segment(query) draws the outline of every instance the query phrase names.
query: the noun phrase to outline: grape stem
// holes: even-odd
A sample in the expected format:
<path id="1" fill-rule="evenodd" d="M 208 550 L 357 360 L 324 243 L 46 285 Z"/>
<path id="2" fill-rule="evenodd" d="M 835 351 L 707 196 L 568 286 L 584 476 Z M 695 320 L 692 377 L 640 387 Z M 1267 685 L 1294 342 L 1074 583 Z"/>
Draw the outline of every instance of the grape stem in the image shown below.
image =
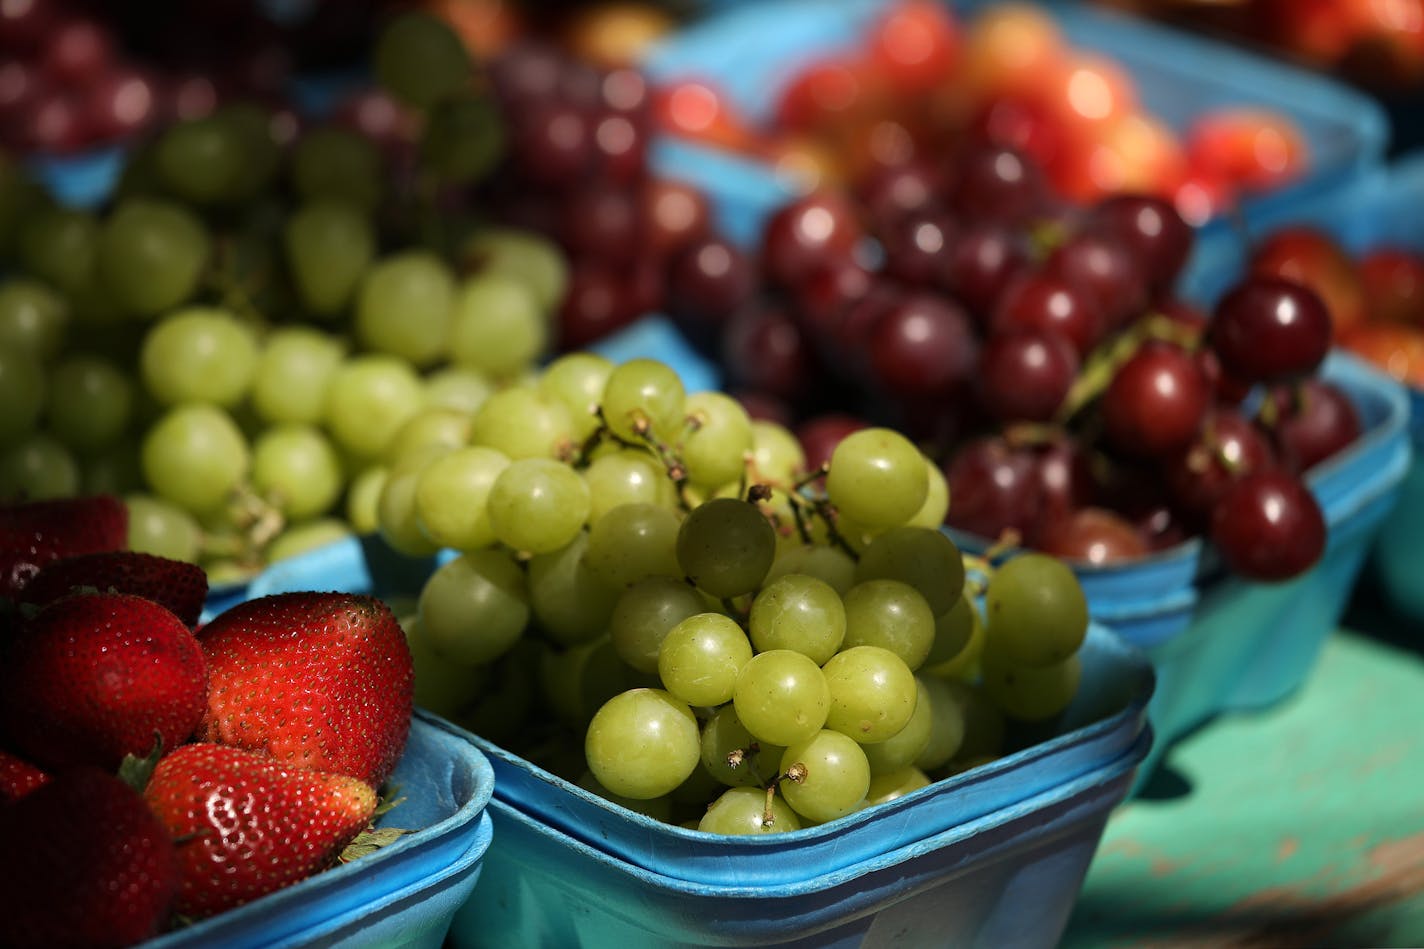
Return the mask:
<path id="1" fill-rule="evenodd" d="M 1154 340 L 1170 342 L 1190 351 L 1194 350 L 1201 344 L 1201 330 L 1158 313 L 1151 313 L 1124 331 L 1100 345 L 1089 354 L 1054 418 L 1059 425 L 1067 425 L 1082 409 L 1095 400 L 1106 390 L 1121 367 L 1146 343 Z"/>
<path id="2" fill-rule="evenodd" d="M 765 788 L 765 801 L 761 824 L 763 829 L 769 829 L 773 827 L 775 822 L 773 811 L 773 805 L 776 788 L 774 784 Z"/>

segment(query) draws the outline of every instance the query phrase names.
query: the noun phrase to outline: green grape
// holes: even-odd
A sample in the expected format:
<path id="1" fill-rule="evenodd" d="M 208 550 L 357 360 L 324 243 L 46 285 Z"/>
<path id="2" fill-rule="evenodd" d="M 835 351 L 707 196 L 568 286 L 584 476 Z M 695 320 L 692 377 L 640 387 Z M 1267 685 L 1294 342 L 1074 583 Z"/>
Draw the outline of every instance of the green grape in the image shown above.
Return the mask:
<path id="1" fill-rule="evenodd" d="M 638 672 L 656 675 L 662 642 L 671 629 L 684 619 L 706 611 L 707 603 L 698 592 L 681 580 L 664 576 L 649 576 L 632 584 L 620 593 L 609 622 L 609 631 L 614 645 L 623 661 Z"/>
<path id="2" fill-rule="evenodd" d="M 844 516 L 869 528 L 899 526 L 918 512 L 928 495 L 929 479 L 923 455 L 906 437 L 890 429 L 871 427 L 853 432 L 841 440 L 833 451 L 826 480 L 827 497 Z"/>
<path id="3" fill-rule="evenodd" d="M 485 504 L 495 479 L 509 464 L 509 459 L 496 450 L 480 446 L 457 447 L 432 461 L 418 474 L 415 486 L 415 515 L 422 533 L 438 546 L 465 551 L 491 546 L 496 539 Z"/>
<path id="4" fill-rule="evenodd" d="M 491 394 L 474 416 L 470 439 L 472 444 L 483 445 L 500 451 L 512 459 L 534 457 L 557 457 L 574 444 L 574 426 L 567 410 L 562 403 L 527 385 L 514 385 Z"/>
<path id="5" fill-rule="evenodd" d="M 662 505 L 634 502 L 612 508 L 608 515 L 591 524 L 586 559 L 588 570 L 611 589 L 621 589 L 650 576 L 676 577 L 680 574 L 676 553 L 676 540 L 680 523 L 676 512 Z"/>
<path id="6" fill-rule="evenodd" d="M 725 786 L 709 773 L 706 768 L 698 766 L 683 784 L 669 794 L 669 799 L 676 805 L 690 806 L 694 813 L 702 813 L 710 803 L 725 790 Z M 695 820 L 692 825 L 692 829 L 696 828 Z"/>
<path id="7" fill-rule="evenodd" d="M 536 554 L 554 551 L 570 543 L 586 523 L 589 507 L 588 489 L 580 474 L 562 462 L 544 458 L 515 459 L 498 474 L 490 489 L 486 504 L 491 526 L 499 542 L 519 551 Z"/>
<path id="8" fill-rule="evenodd" d="M 208 234 L 200 220 L 182 206 L 158 199 L 133 197 L 125 199 L 113 209 L 105 221 L 98 240 L 97 263 L 100 276 L 122 309 L 143 317 L 150 317 L 180 305 L 193 296 L 209 257 L 211 246 Z"/>
<path id="9" fill-rule="evenodd" d="M 0 260 L 9 260 L 19 242 L 21 223 L 41 210 L 54 205 L 54 199 L 44 187 L 30 177 L 20 163 L 5 152 L 0 151 Z"/>
<path id="10" fill-rule="evenodd" d="M 832 587 L 842 597 L 855 583 L 856 562 L 842 549 L 822 544 L 807 544 L 799 542 L 778 547 L 776 558 L 763 583 L 767 586 L 781 577 L 791 574 L 800 574 L 815 577 Z"/>
<path id="11" fill-rule="evenodd" d="M 868 763 L 860 745 L 841 733 L 830 730 L 823 730 L 788 746 L 781 757 L 781 773 L 789 776 L 779 784 L 779 791 L 797 814 L 817 823 L 824 823 L 846 815 L 858 809 L 869 791 L 871 777 Z"/>
<path id="12" fill-rule="evenodd" d="M 459 410 L 422 406 L 400 426 L 385 450 L 385 459 L 394 464 L 404 457 L 427 447 L 440 447 L 454 450 L 468 445 L 472 419 L 470 414 Z"/>
<path id="13" fill-rule="evenodd" d="M 254 488 L 291 520 L 304 520 L 330 511 L 339 500 L 345 481 L 339 457 L 329 438 L 317 427 L 298 424 L 275 425 L 261 433 L 254 442 L 251 478 Z"/>
<path id="14" fill-rule="evenodd" d="M 44 432 L 36 432 L 0 452 L 0 498 L 15 498 L 40 499 L 74 497 L 80 492 L 81 473 L 78 461 L 70 450 L 59 440 Z"/>
<path id="15" fill-rule="evenodd" d="M 339 447 L 362 459 L 376 459 L 382 457 L 391 441 L 404 423 L 418 412 L 423 402 L 422 382 L 410 364 L 391 355 L 366 354 L 350 358 L 335 369 L 327 385 L 324 424 Z"/>
<path id="16" fill-rule="evenodd" d="M 881 647 L 860 645 L 844 649 L 825 664 L 822 670 L 831 701 L 824 727 L 843 733 L 861 743 L 881 742 L 892 737 L 907 725 L 915 710 L 918 693 L 913 672 L 895 653 Z"/>
<path id="17" fill-rule="evenodd" d="M 358 535 L 369 535 L 379 531 L 379 500 L 390 471 L 385 465 L 371 465 L 358 472 L 352 477 L 348 486 L 344 513 L 347 521 Z"/>
<path id="18" fill-rule="evenodd" d="M 84 457 L 81 475 L 81 493 L 123 495 L 140 490 L 144 487 L 138 442 L 127 440 Z"/>
<path id="19" fill-rule="evenodd" d="M 703 726 L 701 736 L 701 760 L 703 767 L 719 784 L 729 787 L 746 787 L 765 788 L 775 776 L 784 747 L 761 742 L 752 735 L 737 715 L 734 705 L 724 705 L 716 710 Z"/>
<path id="20" fill-rule="evenodd" d="M 60 360 L 51 371 L 49 404 L 46 412 L 49 430 L 71 449 L 82 452 L 93 452 L 113 445 L 125 435 L 133 415 L 135 388 L 129 377 L 112 363 L 101 357 L 75 353 Z"/>
<path id="21" fill-rule="evenodd" d="M 1089 621 L 1087 601 L 1076 576 L 1064 562 L 1045 554 L 1023 553 L 1000 565 L 990 577 L 985 594 L 985 616 L 987 636 L 991 649 L 1017 665 L 1052 666 L 1060 664 L 1077 652 L 1085 638 Z"/>
<path id="22" fill-rule="evenodd" d="M 354 327 L 356 337 L 367 350 L 397 356 L 418 367 L 428 366 L 444 359 L 449 354 L 451 326 L 456 297 L 455 279 L 441 258 L 424 251 L 412 250 L 384 258 L 367 272 L 361 282 L 357 298 Z"/>
<path id="23" fill-rule="evenodd" d="M 618 656 L 607 635 L 564 649 L 546 648 L 541 655 L 539 681 L 545 699 L 559 720 L 571 728 L 583 732 L 594 715 L 609 699 L 634 687 L 629 669 Z"/>
<path id="24" fill-rule="evenodd" d="M 536 384 L 540 391 L 562 402 L 568 410 L 576 429 L 575 437 L 580 440 L 586 439 L 599 426 L 597 411 L 602 392 L 613 369 L 613 363 L 601 355 L 581 351 L 561 355 L 548 364 L 541 373 Z"/>
<path id="25" fill-rule="evenodd" d="M 464 367 L 446 366 L 426 376 L 426 405 L 432 408 L 447 408 L 473 415 L 494 390 L 494 384 L 481 373 Z"/>
<path id="26" fill-rule="evenodd" d="M 929 777 L 919 768 L 912 765 L 895 770 L 873 775 L 862 807 L 868 807 L 900 798 L 931 783 Z"/>
<path id="27" fill-rule="evenodd" d="M 255 569 L 246 562 L 228 558 L 226 559 L 205 559 L 199 563 L 207 577 L 210 589 L 241 586 L 251 581 Z"/>
<path id="28" fill-rule="evenodd" d="M 416 490 L 420 476 L 431 463 L 451 451 L 441 446 L 427 446 L 391 465 L 382 486 L 377 508 L 378 528 L 381 537 L 395 550 L 410 557 L 426 557 L 435 554 L 439 548 L 421 529 L 416 506 Z"/>
<path id="29" fill-rule="evenodd" d="M 283 227 L 283 246 L 288 269 L 300 300 L 308 311 L 321 316 L 330 316 L 344 311 L 355 296 L 357 288 L 375 256 L 376 238 L 373 226 L 367 214 L 357 207 L 343 201 L 327 198 L 308 202 L 292 214 Z"/>
<path id="30" fill-rule="evenodd" d="M 640 431 L 655 438 L 670 439 L 681 429 L 684 417 L 685 391 L 681 380 L 673 369 L 657 360 L 639 357 L 616 366 L 607 379 L 601 401 L 605 422 L 618 437 L 635 442 L 640 440 Z"/>
<path id="31" fill-rule="evenodd" d="M 1009 717 L 1022 721 L 1041 721 L 1049 719 L 1066 709 L 1076 693 L 1081 676 L 1081 661 L 1075 653 L 1057 664 L 1030 666 L 1019 665 L 991 650 L 985 656 L 982 666 L 983 688 L 990 701 Z"/>
<path id="32" fill-rule="evenodd" d="M 356 132 L 334 126 L 321 126 L 306 130 L 294 145 L 289 168 L 293 187 L 299 198 L 306 200 L 328 198 L 345 201 L 368 213 L 374 211 L 380 203 L 383 187 L 382 159 L 376 145 Z"/>
<path id="33" fill-rule="evenodd" d="M 487 663 L 507 653 L 520 638 L 530 620 L 529 598 L 524 573 L 509 554 L 494 548 L 465 552 L 437 568 L 424 585 L 419 598 L 419 617 L 434 650 L 454 662 L 470 665 Z"/>
<path id="34" fill-rule="evenodd" d="M 623 693 L 607 701 L 592 718 L 586 735 L 585 753 L 589 767 L 598 781 L 615 794 L 636 799 L 660 798 L 677 788 L 696 768 L 700 758 L 700 740 L 697 722 L 688 706 L 663 690 L 640 687 Z"/>
<path id="35" fill-rule="evenodd" d="M 686 424 L 678 452 L 689 480 L 696 484 L 712 487 L 739 480 L 746 467 L 745 457 L 752 452 L 753 442 L 751 420 L 739 402 L 721 392 L 705 391 L 688 395 L 685 400 Z"/>
<path id="36" fill-rule="evenodd" d="M 899 731 L 882 741 L 862 744 L 872 775 L 881 775 L 898 770 L 915 763 L 928 748 L 934 726 L 934 713 L 928 689 L 920 679 L 916 677 L 916 699 L 913 712 L 908 722 Z"/>
<path id="37" fill-rule="evenodd" d="M 677 540 L 677 558 L 684 574 L 710 595 L 721 598 L 735 597 L 754 591 L 763 581 L 775 556 L 776 540 L 774 530 L 755 504 L 734 499 L 714 498 L 696 508 L 682 521 Z"/>
<path id="38" fill-rule="evenodd" d="M 196 514 L 218 508 L 236 490 L 248 473 L 251 459 L 248 442 L 230 414 L 219 407 L 200 403 L 174 407 L 166 412 L 148 431 L 143 440 L 141 459 L 145 479 L 155 494 Z"/>
<path id="39" fill-rule="evenodd" d="M 665 823 L 670 822 L 672 815 L 672 800 L 666 796 L 660 796 L 648 799 L 637 799 L 616 794 L 604 787 L 596 778 L 591 771 L 586 771 L 576 782 L 578 786 L 603 799 L 640 814 Z"/>
<path id="40" fill-rule="evenodd" d="M 488 666 L 470 666 L 451 661 L 434 649 L 418 616 L 405 616 L 401 623 L 412 658 L 414 674 L 414 701 L 416 705 L 442 717 L 453 718 L 463 709 L 469 706 L 488 690 L 491 676 Z"/>
<path id="41" fill-rule="evenodd" d="M 630 448 L 617 450 L 596 456 L 584 470 L 583 475 L 590 492 L 590 523 L 597 523 L 609 512 L 623 505 L 638 503 L 670 506 L 675 502 L 673 484 L 659 460 L 644 450 Z"/>
<path id="42" fill-rule="evenodd" d="M 374 54 L 374 68 L 379 83 L 397 98 L 419 109 L 426 109 L 467 87 L 471 82 L 472 65 L 468 52 L 457 34 L 442 20 L 426 13 L 413 11 L 401 14 L 386 25 L 377 36 Z"/>
<path id="43" fill-rule="evenodd" d="M 757 419 L 752 421 L 753 448 L 749 476 L 752 483 L 765 482 L 790 483 L 805 469 L 806 463 L 804 452 L 798 440 L 786 427 L 771 421 Z"/>
<path id="44" fill-rule="evenodd" d="M 779 649 L 758 653 L 742 669 L 734 688 L 733 701 L 738 716 L 747 729 L 762 742 L 785 746 L 807 739 L 823 728 L 831 706 L 831 692 L 825 675 L 815 662 L 801 653 Z"/>
<path id="45" fill-rule="evenodd" d="M 420 141 L 421 156 L 429 169 L 445 183 L 468 185 L 485 179 L 504 155 L 507 137 L 504 118 L 497 101 L 486 95 L 466 94 L 445 99 L 435 104 L 426 118 Z"/>
<path id="46" fill-rule="evenodd" d="M 519 279 L 534 295 L 542 312 L 551 315 L 564 299 L 569 279 L 569 267 L 563 251 L 552 241 L 538 232 L 511 227 L 496 226 L 482 229 L 469 237 L 461 246 L 460 255 L 472 271 L 499 273 Z M 592 401 L 597 402 L 602 392 L 601 386 L 592 395 Z"/>
<path id="47" fill-rule="evenodd" d="M 0 350 L 29 353 L 39 362 L 47 362 L 58 354 L 63 344 L 70 315 L 64 298 L 39 281 L 23 277 L 13 277 L 0 284 Z"/>
<path id="48" fill-rule="evenodd" d="M 756 788 L 729 788 L 713 801 L 698 822 L 697 829 L 705 832 L 726 835 L 753 835 L 788 832 L 801 829 L 801 823 L 795 812 L 781 797 L 773 796 L 769 802 L 766 793 Z"/>
<path id="49" fill-rule="evenodd" d="M 101 254 L 100 227 L 94 215 L 88 211 L 58 207 L 47 207 L 38 210 L 24 220 L 19 229 L 17 246 L 19 264 L 29 273 L 64 294 L 71 295 L 92 281 L 97 257 Z"/>
<path id="50" fill-rule="evenodd" d="M 251 200 L 263 194 L 274 182 L 283 158 L 283 153 L 276 130 L 280 121 L 266 108 L 255 103 L 238 101 L 220 106 L 213 115 L 233 128 L 241 146 L 243 158 L 242 167 L 233 187 L 232 198 L 236 200 Z"/>
<path id="51" fill-rule="evenodd" d="M 0 446 L 12 444 L 32 433 L 39 422 L 45 404 L 46 377 L 42 366 L 36 357 L 22 350 L 5 348 L 0 350 Z"/>
<path id="52" fill-rule="evenodd" d="M 955 697 L 953 687 L 947 682 L 932 675 L 917 676 L 917 682 L 920 687 L 919 702 L 927 703 L 930 713 L 929 739 L 922 751 L 916 756 L 913 763 L 919 768 L 926 771 L 936 770 L 944 766 L 958 754 L 965 738 L 966 726 L 963 707 Z"/>
<path id="53" fill-rule="evenodd" d="M 818 665 L 824 665 L 840 648 L 846 631 L 846 614 L 841 598 L 834 588 L 817 578 L 801 574 L 787 574 L 763 586 L 756 594 L 751 606 L 748 622 L 751 641 L 759 652 L 777 649 L 788 649 L 804 654 Z"/>
<path id="54" fill-rule="evenodd" d="M 735 621 L 721 613 L 695 614 L 681 621 L 668 632 L 661 643 L 657 663 L 658 676 L 666 690 L 689 705 L 715 707 L 730 701 L 739 672 L 752 657 L 752 648 L 745 633 Z"/>
<path id="55" fill-rule="evenodd" d="M 951 762 L 997 757 L 1004 749 L 1007 724 L 1003 714 L 988 698 L 982 689 L 958 680 L 945 680 L 952 699 L 957 704 L 964 725 L 960 748 L 956 752 Z"/>
<path id="56" fill-rule="evenodd" d="M 976 611 L 968 595 L 961 595 L 949 609 L 936 616 L 934 642 L 921 668 L 936 675 L 942 666 L 960 657 L 970 643 L 974 633 Z"/>
<path id="57" fill-rule="evenodd" d="M 335 337 L 309 327 L 292 326 L 275 329 L 266 340 L 260 352 L 250 388 L 250 402 L 258 417 L 268 423 L 320 423 L 324 417 L 327 387 L 345 357 L 344 345 Z"/>
<path id="58" fill-rule="evenodd" d="M 208 402 L 228 408 L 234 407 L 246 396 L 256 372 L 258 348 L 248 328 L 227 311 L 207 308 L 190 308 L 167 316 L 153 325 L 144 339 L 140 356 L 140 372 L 147 390 L 162 405 L 173 405 L 188 402 Z"/>
<path id="59" fill-rule="evenodd" d="M 928 488 L 925 500 L 919 510 L 906 521 L 906 526 L 927 528 L 940 530 L 944 524 L 948 513 L 950 502 L 949 487 L 943 470 L 929 458 L 924 458 L 928 480 Z"/>
<path id="60" fill-rule="evenodd" d="M 549 325 L 533 294 L 518 280 L 498 273 L 482 272 L 466 278 L 455 295 L 449 333 L 449 352 L 455 364 L 475 369 L 496 378 L 509 378 L 536 362 L 549 344 Z"/>
<path id="61" fill-rule="evenodd" d="M 198 521 L 183 508 L 150 494 L 132 493 L 124 497 L 128 515 L 127 543 L 130 550 L 192 563 L 198 562 L 201 548 L 202 531 Z"/>
<path id="62" fill-rule="evenodd" d="M 563 645 L 573 645 L 590 641 L 606 633 L 619 595 L 618 590 L 602 581 L 588 566 L 586 555 L 589 543 L 589 533 L 581 530 L 569 544 L 560 549 L 532 557 L 528 565 L 528 580 L 533 612 L 541 628 L 555 641 Z"/>
<path id="63" fill-rule="evenodd" d="M 159 134 L 154 154 L 155 170 L 166 188 L 185 202 L 201 205 L 211 205 L 223 203 L 235 197 L 244 183 L 249 158 L 246 138 L 241 127 L 221 115 L 214 115 L 179 121 L 169 125 Z"/>
<path id="64" fill-rule="evenodd" d="M 321 517 L 289 525 L 270 542 L 263 551 L 263 560 L 270 564 L 334 544 L 353 536 L 351 528 L 344 520 L 334 517 Z"/>
<path id="65" fill-rule="evenodd" d="M 855 577 L 857 582 L 875 579 L 889 579 L 901 581 L 915 588 L 924 598 L 935 615 L 945 612 L 961 597 L 965 573 L 961 552 L 950 538 L 937 528 L 903 526 L 891 529 L 874 537 L 865 548 L 856 566 Z"/>
<path id="66" fill-rule="evenodd" d="M 936 633 L 935 617 L 924 598 L 914 587 L 897 580 L 877 579 L 857 583 L 843 598 L 846 614 L 845 646 L 876 646 L 893 652 L 912 670 L 920 668 L 932 648 Z"/>
<path id="67" fill-rule="evenodd" d="M 527 640 L 521 640 L 494 662 L 489 671 L 490 685 L 472 705 L 462 708 L 453 720 L 456 724 L 492 742 L 506 747 L 523 736 L 537 697 L 537 680 L 538 644 Z"/>

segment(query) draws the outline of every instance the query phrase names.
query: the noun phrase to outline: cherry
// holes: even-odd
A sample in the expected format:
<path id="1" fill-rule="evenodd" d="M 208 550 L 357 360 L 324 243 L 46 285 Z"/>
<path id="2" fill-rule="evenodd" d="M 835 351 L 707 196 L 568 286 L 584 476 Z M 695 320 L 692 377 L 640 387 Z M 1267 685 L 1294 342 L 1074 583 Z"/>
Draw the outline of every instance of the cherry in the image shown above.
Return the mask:
<path id="1" fill-rule="evenodd" d="M 1261 191 L 1277 187 L 1299 175 L 1305 164 L 1307 147 L 1298 129 L 1285 117 L 1262 110 L 1243 108 L 1222 110 L 1199 117 L 1186 132 L 1186 145 L 1189 163 L 1194 168 L 1248 190 Z"/>
<path id="2" fill-rule="evenodd" d="M 1047 421 L 1052 419 L 1062 405 L 1078 373 L 1079 360 L 1072 344 L 1062 335 L 1049 331 L 1031 329 L 1010 331 L 993 335 L 983 344 L 976 377 L 979 401 L 990 414 L 1001 421 Z"/>
<path id="3" fill-rule="evenodd" d="M 1242 381 L 1273 382 L 1303 376 L 1315 370 L 1328 352 L 1332 340 L 1330 316 L 1320 298 L 1304 285 L 1280 278 L 1256 276 L 1247 279 L 1230 290 L 1216 305 L 1208 331 L 1208 342 L 1217 354 L 1225 371 Z"/>
<path id="4" fill-rule="evenodd" d="M 968 134 L 989 145 L 1012 148 L 1030 157 L 1042 167 L 1050 167 L 1056 159 L 1062 147 L 1062 130 L 1050 115 L 1044 104 L 1035 98 L 1023 95 L 1003 95 L 985 99 L 970 122 Z"/>
<path id="5" fill-rule="evenodd" d="M 1212 513 L 1210 536 L 1230 570 L 1245 578 L 1268 582 L 1289 579 L 1305 572 L 1321 558 L 1326 543 L 1326 523 L 1318 502 L 1298 477 L 1277 469 L 1253 472 L 1234 482 L 1224 494 Z"/>
<path id="6" fill-rule="evenodd" d="M 934 0 L 899 0 L 873 24 L 867 52 L 868 68 L 885 77 L 896 94 L 903 96 L 923 95 L 934 90 L 943 83 L 957 64 L 961 40 L 956 22 L 944 5 Z"/>
<path id="7" fill-rule="evenodd" d="M 1274 405 L 1276 416 L 1270 430 L 1283 462 L 1291 471 L 1304 472 L 1353 443 L 1361 435 L 1362 427 L 1357 410 L 1347 396 L 1339 387 L 1319 378 L 1307 378 L 1293 385 L 1275 387 L 1268 395 Z"/>
<path id="8" fill-rule="evenodd" d="M 1101 412 L 1106 437 L 1120 450 L 1128 454 L 1161 457 L 1184 447 L 1195 437 L 1210 404 L 1210 391 L 1207 382 L 1192 355 L 1180 347 L 1164 342 L 1149 342 L 1141 347 L 1117 370 L 1102 397 Z"/>
<path id="9" fill-rule="evenodd" d="M 1398 323 L 1367 323 L 1350 332 L 1342 341 L 1342 345 L 1366 359 L 1394 378 L 1415 387 L 1424 388 L 1424 328 Z"/>

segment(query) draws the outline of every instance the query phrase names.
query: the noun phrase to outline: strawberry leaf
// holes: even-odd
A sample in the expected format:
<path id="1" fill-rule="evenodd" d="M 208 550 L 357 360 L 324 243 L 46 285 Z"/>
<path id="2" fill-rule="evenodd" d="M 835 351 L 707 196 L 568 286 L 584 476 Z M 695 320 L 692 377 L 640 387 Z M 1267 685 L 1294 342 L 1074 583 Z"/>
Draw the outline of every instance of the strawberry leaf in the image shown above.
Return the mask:
<path id="1" fill-rule="evenodd" d="M 147 756 L 141 758 L 133 754 L 126 754 L 119 767 L 118 777 L 141 794 L 148 784 L 152 774 L 163 753 L 163 743 L 161 734 L 155 731 L 155 744 Z"/>
<path id="2" fill-rule="evenodd" d="M 364 830 L 344 849 L 339 858 L 339 863 L 347 863 L 365 856 L 393 843 L 401 837 L 414 832 L 406 829 L 369 827 Z"/>
<path id="3" fill-rule="evenodd" d="M 373 813 L 373 817 L 378 817 L 390 811 L 406 800 L 404 796 L 399 796 L 400 790 L 400 785 L 388 784 L 381 791 L 376 808 Z"/>

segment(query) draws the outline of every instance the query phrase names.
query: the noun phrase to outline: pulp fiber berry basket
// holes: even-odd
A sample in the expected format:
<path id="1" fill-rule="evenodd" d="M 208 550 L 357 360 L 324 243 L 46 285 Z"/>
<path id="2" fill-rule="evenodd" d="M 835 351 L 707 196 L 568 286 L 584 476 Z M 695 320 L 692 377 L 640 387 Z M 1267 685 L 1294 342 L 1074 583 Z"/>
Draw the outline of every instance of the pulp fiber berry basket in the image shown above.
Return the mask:
<path id="1" fill-rule="evenodd" d="M 1242 271 L 1252 241 L 1266 236 L 1279 227 L 1295 224 L 1309 225 L 1328 233 L 1353 255 L 1386 245 L 1424 251 L 1424 152 L 1415 152 L 1361 180 L 1350 190 L 1277 210 L 1259 219 L 1244 232 L 1233 233 L 1231 241 L 1221 241 L 1192 263 L 1183 279 L 1183 294 L 1198 304 L 1210 305 Z M 1383 524 L 1367 568 L 1367 578 L 1376 584 L 1392 609 L 1405 619 L 1424 624 L 1424 463 L 1417 458 L 1424 454 L 1424 388 L 1406 387 L 1410 411 L 1410 439 L 1416 459 L 1407 471 L 1397 504 Z"/>
<path id="2" fill-rule="evenodd" d="M 1204 112 L 1219 107 L 1262 107 L 1287 117 L 1299 128 L 1309 153 L 1309 166 L 1301 178 L 1278 189 L 1246 199 L 1239 210 L 1247 221 L 1344 186 L 1381 162 L 1388 140 L 1388 121 L 1382 108 L 1374 100 L 1334 80 L 1229 46 L 1085 3 L 1042 4 L 1056 19 L 1068 43 L 1110 57 L 1130 72 L 1143 105 L 1179 131 Z M 781 91 L 803 66 L 836 51 L 853 48 L 886 0 L 773 0 L 727 5 L 652 45 L 641 65 L 655 82 L 697 77 L 717 84 L 737 112 L 758 123 L 768 120 Z M 795 196 L 795 189 L 764 163 L 661 135 L 654 147 L 653 165 L 662 173 L 688 181 L 708 192 L 724 233 L 733 240 L 755 241 L 766 217 Z M 1202 227 L 1198 243 L 1208 243 L 1231 229 L 1230 221 L 1220 217 Z M 990 5 L 989 0 L 954 0 L 947 5 L 966 17 Z"/>
<path id="3" fill-rule="evenodd" d="M 488 809 L 495 781 L 490 764 L 468 734 L 441 720 L 417 709 L 404 755 L 391 778 L 405 800 L 378 820 L 379 825 L 413 830 L 381 849 L 238 908 L 141 944 L 142 949 L 306 949 L 312 947 L 355 949 L 441 949 L 458 909 L 469 897 L 481 874 L 494 829 Z"/>

